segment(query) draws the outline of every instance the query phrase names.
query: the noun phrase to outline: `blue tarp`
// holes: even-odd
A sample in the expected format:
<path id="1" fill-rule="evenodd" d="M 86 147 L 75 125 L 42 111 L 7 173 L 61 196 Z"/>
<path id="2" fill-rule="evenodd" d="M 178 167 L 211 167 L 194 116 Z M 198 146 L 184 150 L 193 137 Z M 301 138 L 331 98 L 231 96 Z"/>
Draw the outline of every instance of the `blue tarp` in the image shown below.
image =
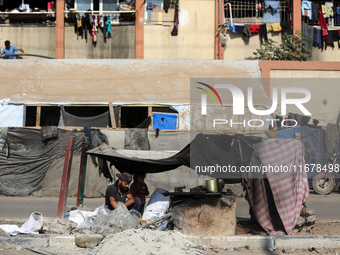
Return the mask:
<path id="1" fill-rule="evenodd" d="M 177 122 L 178 118 L 177 114 L 163 113 L 153 113 L 153 129 L 177 129 Z"/>

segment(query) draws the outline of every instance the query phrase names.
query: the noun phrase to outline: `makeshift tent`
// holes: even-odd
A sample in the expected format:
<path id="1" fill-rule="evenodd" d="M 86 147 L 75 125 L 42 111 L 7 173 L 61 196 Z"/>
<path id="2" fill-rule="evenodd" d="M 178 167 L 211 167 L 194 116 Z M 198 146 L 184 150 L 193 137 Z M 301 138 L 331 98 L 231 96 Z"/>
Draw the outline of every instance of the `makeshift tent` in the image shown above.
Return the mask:
<path id="1" fill-rule="evenodd" d="M 43 180 L 47 171 L 55 160 L 64 160 L 68 137 L 73 137 L 74 141 L 73 152 L 76 154 L 81 152 L 82 140 L 84 136 L 84 132 L 75 132 L 58 129 L 56 137 L 48 139 L 43 138 L 43 130 L 20 128 L 7 128 L 6 138 L 1 135 L 0 144 L 0 148 L 4 148 L 0 152 L 0 195 L 19 196 L 27 196 L 32 194 L 32 192 L 37 191 L 42 188 Z M 101 134 L 99 130 L 92 130 L 91 136 L 93 146 L 98 146 L 104 142 L 107 142 L 105 137 Z"/>
<path id="2" fill-rule="evenodd" d="M 191 143 L 174 156 L 168 158 L 155 160 L 153 159 L 133 158 L 124 156 L 120 154 L 115 150 L 104 144 L 101 146 L 87 152 L 89 154 L 108 161 L 113 165 L 121 172 L 128 172 L 132 174 L 139 172 L 150 173 L 157 173 L 172 170 L 182 165 L 192 168 L 194 170 L 199 169 L 196 167 L 202 167 L 206 169 L 210 166 L 214 166 L 218 165 L 223 166 L 229 165 L 238 167 L 236 172 L 214 172 L 206 171 L 196 172 L 200 175 L 208 175 L 215 178 L 234 179 L 241 179 L 241 174 L 239 171 L 239 166 L 244 165 L 248 165 L 253 151 L 250 141 L 257 142 L 261 140 L 256 139 L 239 135 L 232 136 L 224 134 L 200 134 L 195 137 Z"/>
<path id="3" fill-rule="evenodd" d="M 252 171 L 245 173 L 244 182 L 246 188 L 248 200 L 252 211 L 253 216 L 268 234 L 292 234 L 294 228 L 298 220 L 304 202 L 307 200 L 309 192 L 307 174 L 304 169 L 305 162 L 302 141 L 293 139 L 268 139 L 254 145 L 254 154 L 251 161 Z M 277 170 L 269 171 L 270 167 Z"/>

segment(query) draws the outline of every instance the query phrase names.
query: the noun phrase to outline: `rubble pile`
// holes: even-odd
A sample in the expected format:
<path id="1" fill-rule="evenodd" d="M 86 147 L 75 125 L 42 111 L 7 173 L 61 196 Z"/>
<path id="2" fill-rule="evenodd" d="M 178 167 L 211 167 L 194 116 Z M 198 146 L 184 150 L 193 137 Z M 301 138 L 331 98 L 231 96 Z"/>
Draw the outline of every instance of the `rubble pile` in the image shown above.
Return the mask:
<path id="1" fill-rule="evenodd" d="M 129 254 L 144 255 L 161 254 L 165 255 L 167 254 L 186 255 L 202 254 L 199 250 L 195 249 L 192 243 L 183 238 L 183 235 L 178 232 L 172 231 L 155 231 L 147 229 L 129 229 L 119 233 L 108 236 L 96 247 L 88 254 L 104 255 L 109 254 L 114 250 L 115 254 Z"/>
<path id="2" fill-rule="evenodd" d="M 314 214 L 314 210 L 306 210 L 305 212 L 301 213 L 298 221 L 297 224 L 294 229 L 294 232 L 311 232 L 315 224 L 316 218 L 316 217 Z"/>

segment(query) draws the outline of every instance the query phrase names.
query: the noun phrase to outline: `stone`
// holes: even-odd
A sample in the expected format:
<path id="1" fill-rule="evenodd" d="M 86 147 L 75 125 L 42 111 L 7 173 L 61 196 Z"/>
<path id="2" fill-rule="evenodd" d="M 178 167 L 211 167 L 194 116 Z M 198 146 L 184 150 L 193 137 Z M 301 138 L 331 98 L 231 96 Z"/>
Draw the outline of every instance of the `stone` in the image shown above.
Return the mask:
<path id="1" fill-rule="evenodd" d="M 103 240 L 104 236 L 99 234 L 77 234 L 75 237 L 75 242 L 76 246 L 83 248 L 91 248 L 96 246 Z"/>

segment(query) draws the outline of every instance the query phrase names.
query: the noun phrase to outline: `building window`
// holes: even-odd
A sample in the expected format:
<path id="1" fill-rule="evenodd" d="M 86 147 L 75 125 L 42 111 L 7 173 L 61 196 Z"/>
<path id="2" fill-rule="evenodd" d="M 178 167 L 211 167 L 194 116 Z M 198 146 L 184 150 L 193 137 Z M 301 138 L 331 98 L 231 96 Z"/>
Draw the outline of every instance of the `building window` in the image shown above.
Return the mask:
<path id="1" fill-rule="evenodd" d="M 169 8 L 167 13 L 165 13 L 164 8 L 163 0 L 146 0 L 145 3 L 145 22 L 148 24 L 166 24 L 169 22 L 173 23 L 174 15 L 174 10 L 178 4 L 178 0 L 171 0 L 169 4 Z"/>
<path id="2" fill-rule="evenodd" d="M 264 0 L 253 0 L 249 1 L 235 0 L 228 1 L 231 7 L 231 12 L 229 5 L 225 5 L 225 16 L 226 20 L 230 20 L 232 17 L 234 23 L 263 23 L 263 16 L 265 9 L 265 5 Z M 280 2 L 280 21 L 289 21 L 292 17 L 292 9 L 289 5 L 290 1 L 286 0 Z"/>

